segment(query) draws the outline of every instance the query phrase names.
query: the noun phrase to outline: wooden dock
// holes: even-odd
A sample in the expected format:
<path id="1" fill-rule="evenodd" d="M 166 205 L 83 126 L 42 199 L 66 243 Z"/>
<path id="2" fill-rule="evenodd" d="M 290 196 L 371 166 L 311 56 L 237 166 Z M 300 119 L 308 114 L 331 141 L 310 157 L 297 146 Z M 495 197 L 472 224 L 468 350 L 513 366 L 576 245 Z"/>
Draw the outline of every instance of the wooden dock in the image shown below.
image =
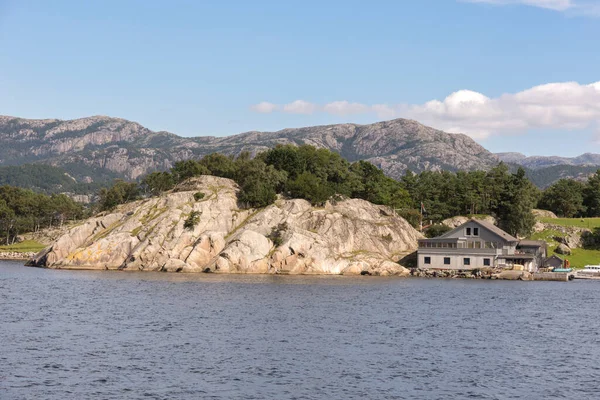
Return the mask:
<path id="1" fill-rule="evenodd" d="M 533 281 L 556 281 L 567 282 L 570 280 L 569 275 L 573 275 L 573 273 L 561 272 L 538 272 L 533 274 Z"/>

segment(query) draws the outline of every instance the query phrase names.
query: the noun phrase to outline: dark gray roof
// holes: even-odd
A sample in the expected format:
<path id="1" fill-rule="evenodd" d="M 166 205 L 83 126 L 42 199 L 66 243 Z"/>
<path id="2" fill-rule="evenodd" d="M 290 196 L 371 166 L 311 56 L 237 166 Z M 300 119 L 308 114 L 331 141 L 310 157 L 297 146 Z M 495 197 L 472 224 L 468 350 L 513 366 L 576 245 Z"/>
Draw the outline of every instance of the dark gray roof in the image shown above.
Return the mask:
<path id="1" fill-rule="evenodd" d="M 494 225 L 485 221 L 474 219 L 470 219 L 470 220 L 450 231 L 439 237 L 442 238 L 454 234 L 457 230 L 461 229 L 466 224 L 470 222 L 474 222 L 476 223 L 500 237 L 506 241 L 511 242 L 518 242 L 519 240 L 513 236 Z"/>
<path id="2" fill-rule="evenodd" d="M 543 247 L 547 246 L 547 243 L 545 241 L 535 240 L 522 240 L 519 242 L 519 246 L 536 247 Z"/>
<path id="3" fill-rule="evenodd" d="M 530 254 L 517 254 L 513 255 L 504 255 L 498 256 L 499 259 L 516 260 L 521 260 L 519 259 L 528 260 L 533 259 L 536 257 L 534 255 Z"/>
<path id="4" fill-rule="evenodd" d="M 543 260 L 546 261 L 553 259 L 557 259 L 561 261 L 562 261 L 564 260 L 556 255 L 551 255 L 553 256 L 547 257 Z"/>
<path id="5" fill-rule="evenodd" d="M 472 219 L 471 221 L 473 221 L 481 225 L 501 237 L 508 241 L 517 241 L 519 240 L 515 237 L 504 231 L 498 227 L 490 223 L 485 221 Z"/>

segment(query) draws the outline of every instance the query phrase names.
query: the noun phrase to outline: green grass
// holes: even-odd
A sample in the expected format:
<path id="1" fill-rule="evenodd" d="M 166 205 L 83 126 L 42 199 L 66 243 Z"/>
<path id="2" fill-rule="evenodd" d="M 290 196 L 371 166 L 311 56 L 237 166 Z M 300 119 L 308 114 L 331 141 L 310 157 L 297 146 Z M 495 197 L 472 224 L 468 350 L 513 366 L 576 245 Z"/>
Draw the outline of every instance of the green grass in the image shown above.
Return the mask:
<path id="1" fill-rule="evenodd" d="M 539 218 L 539 222 L 569 227 L 574 227 L 594 229 L 595 228 L 600 227 L 600 218 L 545 218 Z"/>
<path id="2" fill-rule="evenodd" d="M 21 253 L 30 252 L 38 252 L 45 248 L 46 246 L 36 241 L 32 240 L 25 240 L 25 241 L 12 245 L 4 246 L 0 246 L 0 252 L 23 252 Z"/>
<path id="3" fill-rule="evenodd" d="M 569 256 L 564 256 L 558 255 L 559 257 L 568 259 L 571 263 L 571 267 L 578 269 L 582 268 L 586 265 L 596 265 L 600 264 L 600 250 L 590 250 L 578 248 L 572 250 L 572 254 Z"/>
<path id="4" fill-rule="evenodd" d="M 566 259 L 570 261 L 572 268 L 578 269 L 582 268 L 586 265 L 596 265 L 600 264 L 600 250 L 592 250 L 579 248 L 571 249 L 572 253 L 571 255 L 567 256 L 555 253 L 554 251 L 558 245 L 557 241 L 552 238 L 557 237 L 564 237 L 566 234 L 550 229 L 533 234 L 529 239 L 536 240 L 545 240 L 548 244 L 548 255 L 549 257 L 555 254 L 562 259 Z"/>

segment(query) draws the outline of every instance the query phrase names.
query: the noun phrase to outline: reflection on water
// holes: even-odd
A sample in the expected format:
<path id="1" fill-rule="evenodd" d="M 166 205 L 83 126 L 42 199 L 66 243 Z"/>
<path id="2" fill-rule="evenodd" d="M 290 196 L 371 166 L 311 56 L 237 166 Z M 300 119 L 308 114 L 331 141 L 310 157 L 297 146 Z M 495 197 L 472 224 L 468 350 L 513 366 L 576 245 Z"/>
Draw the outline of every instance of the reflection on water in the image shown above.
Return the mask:
<path id="1" fill-rule="evenodd" d="M 57 271 L 21 267 L 18 263 L 0 262 L 0 399 L 150 398 L 161 399 L 366 398 L 415 399 L 512 398 L 594 398 L 600 388 L 600 347 L 598 309 L 600 282 L 518 282 L 323 276 L 285 276 Z"/>

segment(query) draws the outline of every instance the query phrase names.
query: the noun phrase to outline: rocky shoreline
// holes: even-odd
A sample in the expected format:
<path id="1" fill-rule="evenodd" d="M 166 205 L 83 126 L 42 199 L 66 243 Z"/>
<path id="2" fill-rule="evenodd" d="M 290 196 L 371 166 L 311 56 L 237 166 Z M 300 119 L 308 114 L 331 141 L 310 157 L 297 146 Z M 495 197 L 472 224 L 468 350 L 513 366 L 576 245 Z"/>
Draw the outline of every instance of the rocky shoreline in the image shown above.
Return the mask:
<path id="1" fill-rule="evenodd" d="M 432 278 L 478 279 L 501 280 L 518 280 L 529 281 L 534 280 L 534 275 L 526 271 L 516 271 L 499 269 L 487 268 L 468 270 L 427 270 L 414 268 L 410 270 L 410 277 Z"/>
<path id="2" fill-rule="evenodd" d="M 36 253 L 32 252 L 20 252 L 10 251 L 8 252 L 0 252 L 0 260 L 17 260 L 28 261 L 35 257 Z"/>

